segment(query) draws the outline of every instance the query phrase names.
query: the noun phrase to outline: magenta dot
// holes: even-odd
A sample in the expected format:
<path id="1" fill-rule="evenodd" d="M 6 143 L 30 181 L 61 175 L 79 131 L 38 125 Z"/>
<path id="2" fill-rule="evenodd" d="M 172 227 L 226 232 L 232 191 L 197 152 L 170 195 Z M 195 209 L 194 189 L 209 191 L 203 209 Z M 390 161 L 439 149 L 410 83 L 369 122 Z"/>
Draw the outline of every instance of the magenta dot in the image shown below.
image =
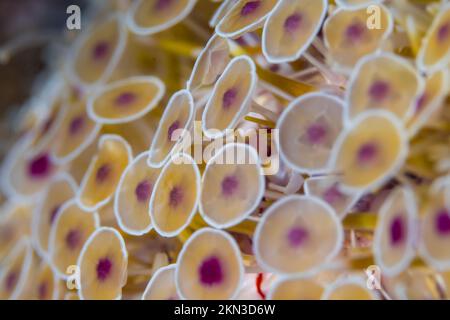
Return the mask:
<path id="1" fill-rule="evenodd" d="M 449 36 L 450 32 L 450 23 L 449 23 L 442 25 L 439 29 L 437 35 L 439 41 L 441 42 L 446 41 Z"/>
<path id="2" fill-rule="evenodd" d="M 288 33 L 292 33 L 298 30 L 302 21 L 302 17 L 300 14 L 296 13 L 294 13 L 287 18 L 284 23 L 284 28 Z"/>
<path id="3" fill-rule="evenodd" d="M 103 258 L 98 261 L 96 269 L 97 273 L 97 276 L 98 280 L 103 281 L 105 281 L 109 276 L 111 272 L 112 267 L 112 263 L 110 259 L 106 258 Z"/>
<path id="4" fill-rule="evenodd" d="M 445 209 L 441 209 L 437 214 L 435 222 L 435 228 L 440 235 L 446 235 L 446 236 L 450 234 L 450 213 Z"/>
<path id="5" fill-rule="evenodd" d="M 392 221 L 390 227 L 390 242 L 392 246 L 396 246 L 402 243 L 403 243 L 405 236 L 405 229 L 404 222 L 402 216 L 396 216 Z"/>
<path id="6" fill-rule="evenodd" d="M 221 283 L 223 279 L 223 273 L 220 261 L 217 257 L 213 256 L 204 260 L 200 266 L 198 271 L 199 273 L 201 283 L 205 285 L 210 286 L 216 285 Z"/>
<path id="7" fill-rule="evenodd" d="M 65 238 L 65 242 L 67 247 L 71 250 L 73 250 L 77 248 L 80 245 L 81 241 L 81 234 L 79 230 L 75 229 L 73 229 L 68 232 Z"/>
<path id="8" fill-rule="evenodd" d="M 333 186 L 327 189 L 323 195 L 324 200 L 328 203 L 331 204 L 333 204 L 340 200 L 343 196 L 343 195 L 338 189 L 337 184 L 334 184 Z"/>
<path id="9" fill-rule="evenodd" d="M 42 300 L 46 298 L 48 290 L 48 285 L 45 281 L 38 286 L 38 296 L 40 300 Z"/>
<path id="10" fill-rule="evenodd" d="M 371 99 L 376 101 L 378 102 L 382 101 L 387 98 L 388 95 L 390 90 L 390 84 L 384 81 L 376 81 L 370 87 L 368 92 Z"/>
<path id="11" fill-rule="evenodd" d="M 154 7 L 157 10 L 164 10 L 170 7 L 173 1 L 174 0 L 157 0 Z"/>
<path id="12" fill-rule="evenodd" d="M 322 125 L 318 124 L 313 124 L 307 129 L 307 133 L 308 141 L 312 144 L 321 144 L 326 136 L 327 132 L 326 128 Z"/>
<path id="13" fill-rule="evenodd" d="M 146 202 L 149 198 L 151 194 L 152 190 L 152 186 L 150 182 L 146 180 L 142 181 L 137 185 L 137 186 L 135 190 L 135 194 L 138 201 L 139 202 Z"/>
<path id="14" fill-rule="evenodd" d="M 98 168 L 96 175 L 96 181 L 99 183 L 103 183 L 108 177 L 111 171 L 111 169 L 110 165 L 106 164 L 104 164 Z"/>
<path id="15" fill-rule="evenodd" d="M 41 154 L 31 159 L 31 160 L 28 165 L 28 174 L 33 178 L 42 178 L 47 176 L 51 170 L 52 166 L 50 159 L 48 155 L 49 154 Z"/>
<path id="16" fill-rule="evenodd" d="M 4 285 L 5 287 L 8 292 L 12 290 L 16 284 L 18 279 L 18 277 L 17 273 L 13 272 L 10 272 L 5 279 Z"/>
<path id="17" fill-rule="evenodd" d="M 169 202 L 170 206 L 175 207 L 179 206 L 181 203 L 183 199 L 183 192 L 181 187 L 176 187 L 173 187 L 169 195 Z"/>
<path id="18" fill-rule="evenodd" d="M 132 103 L 136 100 L 136 95 L 133 93 L 129 92 L 125 92 L 116 97 L 115 104 L 118 106 L 126 106 Z"/>
<path id="19" fill-rule="evenodd" d="M 222 194 L 226 196 L 232 196 L 238 188 L 239 184 L 238 178 L 235 176 L 226 176 L 222 181 L 221 186 Z"/>
<path id="20" fill-rule="evenodd" d="M 296 248 L 302 245 L 307 239 L 309 235 L 307 230 L 301 227 L 293 227 L 289 232 L 287 236 L 289 243 L 291 246 Z"/>
<path id="21" fill-rule="evenodd" d="M 171 139 L 174 137 L 172 137 L 175 131 L 180 128 L 180 122 L 177 120 L 171 124 L 168 129 L 168 138 L 170 141 L 174 141 Z"/>
<path id="22" fill-rule="evenodd" d="M 420 112 L 426 104 L 428 98 L 426 94 L 427 93 L 424 93 L 418 98 L 416 102 L 415 109 L 416 112 Z"/>
<path id="23" fill-rule="evenodd" d="M 94 60 L 100 60 L 105 58 L 108 54 L 110 49 L 110 45 L 106 42 L 104 41 L 100 41 L 102 42 L 98 42 L 94 47 L 92 51 L 92 56 Z"/>
<path id="24" fill-rule="evenodd" d="M 69 126 L 69 132 L 71 135 L 75 135 L 80 132 L 81 129 L 83 128 L 85 121 L 83 116 L 79 116 L 74 118 L 73 118 Z"/>
<path id="25" fill-rule="evenodd" d="M 57 216 L 58 212 L 60 208 L 60 205 L 56 205 L 50 212 L 49 222 L 51 226 L 53 224 Z"/>
<path id="26" fill-rule="evenodd" d="M 235 88 L 231 88 L 224 93 L 222 100 L 222 105 L 224 109 L 229 109 L 234 103 L 236 99 L 238 92 Z"/>
<path id="27" fill-rule="evenodd" d="M 356 42 L 361 40 L 362 36 L 364 35 L 365 29 L 366 28 L 364 24 L 357 22 L 356 22 L 352 24 L 346 29 L 345 34 L 346 38 L 352 42 Z"/>
<path id="28" fill-rule="evenodd" d="M 357 156 L 359 162 L 362 163 L 372 162 L 377 155 L 378 151 L 377 149 L 378 149 L 376 145 L 372 143 L 367 143 L 360 147 L 358 151 Z"/>
<path id="29" fill-rule="evenodd" d="M 241 14 L 242 16 L 246 16 L 252 14 L 259 8 L 261 1 L 249 1 L 243 6 L 241 10 Z"/>

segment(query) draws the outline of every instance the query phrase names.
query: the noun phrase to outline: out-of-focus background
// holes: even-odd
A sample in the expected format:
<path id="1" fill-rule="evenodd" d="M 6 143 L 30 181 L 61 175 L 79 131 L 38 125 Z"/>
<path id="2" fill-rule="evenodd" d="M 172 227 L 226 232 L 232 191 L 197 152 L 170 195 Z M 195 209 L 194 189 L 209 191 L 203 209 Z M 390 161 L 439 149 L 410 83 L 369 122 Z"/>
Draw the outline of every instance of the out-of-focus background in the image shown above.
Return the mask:
<path id="1" fill-rule="evenodd" d="M 58 41 L 66 31 L 66 21 L 69 15 L 65 11 L 70 4 L 77 4 L 82 10 L 87 6 L 88 0 L 0 0 L 0 160 L 9 147 L 14 130 L 14 120 L 17 114 L 18 107 L 27 101 L 38 76 L 42 76 L 52 53 L 48 51 L 58 50 L 57 46 L 62 44 Z"/>

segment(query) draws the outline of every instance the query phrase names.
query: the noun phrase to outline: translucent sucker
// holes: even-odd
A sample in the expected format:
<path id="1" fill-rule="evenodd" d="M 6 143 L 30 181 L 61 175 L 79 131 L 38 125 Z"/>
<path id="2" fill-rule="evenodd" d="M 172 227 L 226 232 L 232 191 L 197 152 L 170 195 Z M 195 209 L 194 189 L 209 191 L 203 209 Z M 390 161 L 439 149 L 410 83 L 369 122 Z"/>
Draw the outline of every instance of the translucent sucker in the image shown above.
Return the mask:
<path id="1" fill-rule="evenodd" d="M 324 41 L 329 53 L 328 59 L 330 64 L 337 69 L 346 73 L 350 73 L 351 69 L 355 66 L 359 59 L 378 50 L 383 42 L 389 37 L 393 29 L 394 22 L 390 12 L 384 5 L 377 5 L 379 12 L 379 24 L 374 28 L 368 28 L 368 16 L 366 8 L 357 9 L 349 9 L 339 8 L 332 13 L 326 20 L 323 29 Z"/>
<path id="2" fill-rule="evenodd" d="M 232 143 L 226 145 L 218 151 L 209 161 L 203 174 L 201 190 L 199 211 L 203 218 L 207 223 L 216 228 L 227 228 L 238 224 L 250 216 L 257 207 L 262 199 L 265 188 L 265 181 L 258 154 L 254 148 L 245 144 L 236 144 Z"/>
<path id="3" fill-rule="evenodd" d="M 194 92 L 198 89 L 208 86 L 213 85 L 217 79 L 222 73 L 224 71 L 230 60 L 230 50 L 227 39 L 221 37 L 217 35 L 213 35 L 198 56 L 187 84 L 187 89 L 192 92 Z"/>
<path id="4" fill-rule="evenodd" d="M 378 300 L 377 296 L 374 294 L 374 290 L 372 290 L 367 287 L 366 280 L 363 276 L 353 275 L 345 276 L 345 275 L 340 277 L 326 288 L 321 300 Z"/>
<path id="5" fill-rule="evenodd" d="M 394 175 L 404 163 L 408 150 L 408 146 L 406 134 L 402 124 L 391 112 L 380 110 L 362 112 L 340 136 L 333 151 L 332 162 L 334 165 L 334 172 L 341 174 L 341 179 L 342 187 L 349 192 L 353 192 L 373 190 L 379 187 Z"/>
<path id="6" fill-rule="evenodd" d="M 99 218 L 97 212 L 88 212 L 79 207 L 74 199 L 63 204 L 51 228 L 49 239 L 49 244 L 48 255 L 54 270 L 62 279 L 67 278 L 70 274 L 67 273 L 69 267 L 76 264 L 80 253 L 84 244 L 92 233 L 99 227 Z"/>
<path id="7" fill-rule="evenodd" d="M 385 275 L 390 276 L 394 276 L 405 270 L 408 267 L 415 255 L 415 251 L 414 247 L 417 240 L 417 235 L 415 229 L 418 217 L 417 211 L 416 196 L 410 188 L 406 187 L 402 187 L 393 191 L 384 202 L 380 210 L 373 242 L 373 249 L 375 261 Z"/>
<path id="8" fill-rule="evenodd" d="M 77 264 L 80 269 L 80 282 L 79 295 L 81 300 L 116 300 L 121 298 L 122 294 L 122 287 L 126 284 L 127 278 L 128 255 L 123 238 L 116 229 L 108 227 L 101 227 L 94 232 L 85 243 L 79 257 Z"/>
<path id="9" fill-rule="evenodd" d="M 159 268 L 152 276 L 142 296 L 142 300 L 179 300 L 179 298 L 176 287 L 175 278 L 175 274 L 176 264 L 172 264 L 167 266 Z"/>
<path id="10" fill-rule="evenodd" d="M 157 180 L 159 176 L 161 169 L 149 167 L 147 164 L 148 152 L 144 152 L 137 156 L 128 166 L 123 173 L 116 190 L 114 202 L 114 210 L 116 218 L 121 229 L 126 232 L 133 235 L 141 235 L 147 233 L 152 229 L 152 225 L 149 212 L 149 202 Z"/>
<path id="11" fill-rule="evenodd" d="M 243 34 L 260 28 L 277 3 L 277 0 L 238 0 L 231 8 L 228 12 L 217 25 L 215 29 L 217 34 L 223 37 L 230 38 L 236 38 Z"/>
<path id="12" fill-rule="evenodd" d="M 83 100 L 69 105 L 65 110 L 64 116 L 56 133 L 57 137 L 51 147 L 51 156 L 55 163 L 62 165 L 68 163 L 76 158 L 85 151 L 98 135 L 101 125 L 90 118 L 87 113 L 86 106 L 86 102 Z"/>
<path id="13" fill-rule="evenodd" d="M 109 17 L 104 20 L 97 25 L 92 27 L 90 31 L 81 36 L 76 43 L 72 51 L 72 56 L 69 65 L 68 75 L 76 83 L 84 87 L 95 85 L 106 82 L 113 73 L 120 60 L 125 48 L 127 39 L 127 33 L 122 15 L 117 14 Z"/>
<path id="14" fill-rule="evenodd" d="M 0 300 L 11 300 L 20 299 L 29 282 L 27 281 L 32 281 L 31 277 L 30 277 L 33 266 L 33 253 L 31 245 L 27 239 L 21 239 L 14 247 L 10 253 L 8 254 L 0 272 Z"/>
<path id="15" fill-rule="evenodd" d="M 37 153 L 29 154 L 30 141 L 26 136 L 15 143 L 9 154 L 7 154 L 2 166 L 2 186 L 5 193 L 13 197 L 26 198 L 30 199 L 37 197 L 43 186 L 47 185 L 60 170 L 61 168 L 56 165 L 51 157 L 49 150 L 45 149 Z"/>
<path id="16" fill-rule="evenodd" d="M 79 206 L 88 211 L 94 211 L 98 209 L 109 202 L 113 195 L 120 178 L 124 170 L 132 159 L 132 152 L 128 142 L 118 135 L 105 134 L 100 137 L 98 145 L 98 152 L 92 159 L 82 181 L 77 193 L 77 199 Z"/>
<path id="17" fill-rule="evenodd" d="M 136 76 L 117 81 L 107 85 L 94 93 L 90 97 L 87 104 L 87 110 L 90 118 L 101 124 L 116 124 L 134 121 L 142 117 L 156 107 L 165 94 L 165 85 L 159 78 L 150 76 Z"/>
<path id="18" fill-rule="evenodd" d="M 328 1 L 324 0 L 311 0 L 301 1 L 281 0 L 277 5 L 273 11 L 271 12 L 264 25 L 262 40 L 262 49 L 265 57 L 271 63 L 282 63 L 297 60 L 309 47 L 319 32 L 327 12 L 328 5 Z"/>
<path id="19" fill-rule="evenodd" d="M 450 267 L 450 251 L 448 250 L 450 243 L 450 209 L 448 206 L 447 193 L 445 189 L 442 189 L 431 193 L 423 209 L 423 214 L 421 220 L 421 231 L 420 256 L 426 261 L 428 265 L 432 266 L 437 270 L 441 271 L 446 270 Z"/>
<path id="20" fill-rule="evenodd" d="M 152 223 L 156 231 L 161 235 L 165 237 L 174 237 L 184 230 L 190 223 L 197 211 L 201 185 L 200 178 L 201 180 L 200 172 L 194 160 L 189 155 L 180 153 L 172 156 L 171 160 L 162 170 L 159 177 L 156 182 L 153 193 L 150 199 L 149 209 Z"/>
<path id="21" fill-rule="evenodd" d="M 70 175 L 64 173 L 57 176 L 55 178 L 49 185 L 45 191 L 40 203 L 34 211 L 33 213 L 32 236 L 41 255 L 45 256 L 48 251 L 49 233 L 63 204 L 74 197 L 78 187 L 73 179 Z"/>
<path id="22" fill-rule="evenodd" d="M 148 36 L 163 31 L 177 24 L 186 18 L 191 12 L 198 0 L 138 0 L 133 3 L 127 14 L 127 26 L 134 34 Z"/>
<path id="23" fill-rule="evenodd" d="M 270 290 L 267 298 L 271 300 L 319 300 L 323 294 L 324 288 L 322 284 L 313 278 L 303 278 L 285 277 L 276 281 L 272 286 Z"/>
<path id="24" fill-rule="evenodd" d="M 312 196 L 290 195 L 279 200 L 265 211 L 256 229 L 254 237 L 254 248 L 257 261 L 264 270 L 280 274 L 293 275 L 300 275 L 315 272 L 328 263 L 337 255 L 343 244 L 343 227 L 336 214 L 330 206 L 321 200 Z"/>
<path id="25" fill-rule="evenodd" d="M 183 247 L 178 259 L 175 276 L 177 289 L 179 296 L 184 299 L 201 299 L 218 300 L 233 299 L 237 294 L 243 278 L 244 268 L 240 251 L 236 241 L 226 232 L 208 228 L 204 228 L 195 232 L 188 240 Z"/>
<path id="26" fill-rule="evenodd" d="M 29 288 L 30 294 L 29 299 L 38 300 L 57 300 L 59 292 L 59 286 L 58 280 L 59 280 L 49 264 L 44 260 L 42 260 L 39 265 L 36 271 L 36 275 L 33 280 L 30 289 Z"/>
<path id="27" fill-rule="evenodd" d="M 187 90 L 182 90 L 177 92 L 171 97 L 159 123 L 158 128 L 153 138 L 149 150 L 148 165 L 154 167 L 161 167 L 166 164 L 173 153 L 180 150 L 177 148 L 191 129 L 194 117 L 194 102 L 191 93 Z"/>
<path id="28" fill-rule="evenodd" d="M 212 93 L 202 114 L 202 128 L 205 135 L 209 138 L 213 139 L 221 137 L 225 135 L 225 130 L 234 128 L 249 109 L 250 108 L 252 96 L 256 87 L 257 78 L 255 65 L 252 59 L 247 56 L 238 56 L 230 61 L 224 72 L 216 82 Z"/>
<path id="29" fill-rule="evenodd" d="M 23 236 L 27 236 L 31 235 L 31 227 L 32 211 L 33 209 L 30 204 L 25 204 L 17 202 L 10 202 L 2 206 L 2 213 L 0 216 L 0 267 L 6 257 Z"/>
<path id="30" fill-rule="evenodd" d="M 330 205 L 335 210 L 337 215 L 342 219 L 347 215 L 360 198 L 361 193 L 357 192 L 346 192 L 342 187 L 339 176 L 335 175 L 325 176 L 311 177 L 305 180 L 304 186 L 305 194 L 308 195 L 318 197 Z"/>
<path id="31" fill-rule="evenodd" d="M 348 114 L 349 118 L 353 118 L 364 111 L 372 109 L 383 109 L 391 112 L 403 121 L 406 121 L 412 116 L 415 103 L 424 87 L 424 82 L 422 78 L 413 66 L 406 60 L 390 53 L 379 53 L 366 56 L 359 61 L 352 74 L 346 93 L 346 98 L 348 105 Z"/>
<path id="32" fill-rule="evenodd" d="M 417 57 L 417 64 L 420 70 L 429 74 L 449 66 L 450 62 L 450 3 L 443 3 L 438 13 L 435 17 L 425 36 Z"/>
<path id="33" fill-rule="evenodd" d="M 304 95 L 290 103 L 288 107 L 284 110 L 277 123 L 277 127 L 280 131 L 279 137 L 280 155 L 283 161 L 295 171 L 308 174 L 324 172 L 328 171 L 331 152 L 336 140 L 343 128 L 344 102 L 339 98 L 329 95 L 321 93 L 310 93 Z"/>
<path id="34" fill-rule="evenodd" d="M 428 76 L 425 81 L 425 85 L 424 89 L 416 100 L 413 107 L 413 114 L 407 124 L 407 130 L 410 137 L 412 137 L 434 117 L 443 103 L 445 98 L 449 92 L 450 84 L 450 76 L 447 69 L 442 69 Z"/>

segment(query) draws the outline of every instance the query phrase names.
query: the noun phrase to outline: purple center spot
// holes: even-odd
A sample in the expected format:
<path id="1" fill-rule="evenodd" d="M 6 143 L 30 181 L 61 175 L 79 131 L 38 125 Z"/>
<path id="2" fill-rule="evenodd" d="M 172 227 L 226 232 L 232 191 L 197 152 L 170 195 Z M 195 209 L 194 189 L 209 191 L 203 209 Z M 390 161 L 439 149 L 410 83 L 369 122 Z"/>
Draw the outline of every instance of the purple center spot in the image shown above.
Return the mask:
<path id="1" fill-rule="evenodd" d="M 96 175 L 96 181 L 100 183 L 104 182 L 107 178 L 109 175 L 111 171 L 111 167 L 107 164 L 105 164 L 98 168 Z"/>
<path id="2" fill-rule="evenodd" d="M 326 135 L 326 129 L 323 125 L 317 124 L 313 124 L 307 129 L 307 133 L 308 141 L 312 144 L 317 144 L 322 143 Z"/>
<path id="3" fill-rule="evenodd" d="M 175 207 L 176 207 L 181 204 L 181 203 L 183 199 L 183 193 L 181 187 L 176 187 L 178 186 L 174 187 L 173 187 L 169 195 L 169 202 L 170 206 Z"/>
<path id="4" fill-rule="evenodd" d="M 226 196 L 231 196 L 235 192 L 239 185 L 239 182 L 236 176 L 228 176 L 224 178 L 221 184 L 222 194 Z"/>
<path id="5" fill-rule="evenodd" d="M 441 209 L 437 214 L 435 222 L 435 227 L 438 233 L 442 235 L 450 235 L 450 213 L 445 209 Z"/>
<path id="6" fill-rule="evenodd" d="M 4 284 L 7 292 L 12 291 L 12 290 L 16 284 L 18 277 L 16 273 L 14 272 L 10 272 L 6 278 Z"/>
<path id="7" fill-rule="evenodd" d="M 359 163 L 365 163 L 373 161 L 376 156 L 378 152 L 377 147 L 375 144 L 371 143 L 367 143 L 360 147 L 358 151 L 357 158 Z"/>
<path id="8" fill-rule="evenodd" d="M 415 109 L 416 112 L 420 112 L 422 110 L 426 103 L 428 98 L 426 94 L 427 93 L 424 93 L 417 99 Z"/>
<path id="9" fill-rule="evenodd" d="M 101 281 L 105 281 L 107 279 L 111 272 L 112 264 L 111 260 L 107 258 L 104 258 L 99 260 L 96 268 L 98 281 L 99 280 Z"/>
<path id="10" fill-rule="evenodd" d="M 57 216 L 58 212 L 59 208 L 60 210 L 60 205 L 56 205 L 50 212 L 50 215 L 49 222 L 51 226 L 54 222 Z"/>
<path id="11" fill-rule="evenodd" d="M 173 141 L 172 138 L 173 133 L 178 129 L 180 128 L 180 122 L 177 120 L 171 124 L 168 129 L 168 139 L 171 141 Z"/>
<path id="12" fill-rule="evenodd" d="M 166 9 L 171 6 L 172 2 L 172 0 L 157 0 L 154 7 L 156 11 L 157 10 L 162 10 Z"/>
<path id="13" fill-rule="evenodd" d="M 79 230 L 73 229 L 68 232 L 65 238 L 65 242 L 67 246 L 70 250 L 74 250 L 75 249 L 80 245 L 81 239 L 81 234 Z"/>
<path id="14" fill-rule="evenodd" d="M 446 41 L 449 36 L 450 32 L 450 23 L 449 23 L 442 25 L 439 29 L 437 35 L 439 41 L 441 42 Z"/>
<path id="15" fill-rule="evenodd" d="M 289 243 L 291 246 L 296 248 L 303 244 L 308 237 L 308 231 L 301 227 L 293 227 L 289 232 L 287 236 Z"/>
<path id="16" fill-rule="evenodd" d="M 129 92 L 125 92 L 121 94 L 115 99 L 115 104 L 118 106 L 126 106 L 134 102 L 136 98 L 136 95 L 133 93 Z"/>
<path id="17" fill-rule="evenodd" d="M 42 154 L 40 155 L 35 156 L 37 157 L 32 158 L 28 165 L 28 174 L 33 178 L 41 178 L 47 176 L 51 169 L 52 165 L 49 157 L 48 154 Z"/>
<path id="18" fill-rule="evenodd" d="M 242 16 L 246 16 L 254 13 L 259 7 L 261 3 L 261 1 L 249 1 L 243 6 L 241 10 L 241 14 Z"/>
<path id="19" fill-rule="evenodd" d="M 343 195 L 338 189 L 337 184 L 334 184 L 334 185 L 326 190 L 323 196 L 324 199 L 327 203 L 332 204 L 336 203 L 339 199 L 341 199 Z"/>
<path id="20" fill-rule="evenodd" d="M 110 45 L 106 42 L 105 41 L 101 41 L 96 44 L 92 51 L 92 56 L 94 60 L 99 60 L 103 59 L 107 56 L 110 49 Z"/>
<path id="21" fill-rule="evenodd" d="M 236 99 L 238 92 L 235 88 L 230 88 L 232 89 L 228 89 L 224 94 L 222 100 L 223 103 L 222 104 L 224 109 L 229 109 L 234 103 Z"/>
<path id="22" fill-rule="evenodd" d="M 223 279 L 223 273 L 220 261 L 217 257 L 213 256 L 204 260 L 200 266 L 198 271 L 199 273 L 201 283 L 205 285 L 211 286 L 216 285 L 221 283 Z"/>
<path id="23" fill-rule="evenodd" d="M 392 221 L 390 227 L 390 242 L 392 246 L 396 246 L 402 243 L 404 240 L 405 235 L 404 224 L 403 220 L 401 216 L 396 216 Z"/>
<path id="24" fill-rule="evenodd" d="M 40 300 L 42 300 L 46 298 L 48 290 L 48 286 L 46 282 L 44 282 L 40 284 L 38 288 L 38 296 Z"/>
<path id="25" fill-rule="evenodd" d="M 151 194 L 152 190 L 152 186 L 150 182 L 146 180 L 144 180 L 138 184 L 135 190 L 135 194 L 138 201 L 141 202 L 146 202 L 149 198 Z"/>
<path id="26" fill-rule="evenodd" d="M 388 95 L 390 90 L 390 84 L 384 81 L 377 81 L 373 83 L 369 89 L 369 95 L 371 99 L 376 101 L 379 102 L 385 99 Z"/>
<path id="27" fill-rule="evenodd" d="M 69 126 L 69 132 L 71 135 L 75 135 L 76 134 L 81 130 L 84 125 L 85 121 L 83 116 L 79 116 L 72 119 L 72 120 Z"/>
<path id="28" fill-rule="evenodd" d="M 351 42 L 355 42 L 360 41 L 363 35 L 364 35 L 365 29 L 366 28 L 364 24 L 357 22 L 356 22 L 352 24 L 346 29 L 345 34 L 346 38 L 350 40 Z"/>
<path id="29" fill-rule="evenodd" d="M 292 33 L 298 30 L 302 21 L 302 17 L 300 14 L 296 13 L 294 13 L 287 18 L 284 23 L 284 28 L 286 32 L 291 33 Z"/>

